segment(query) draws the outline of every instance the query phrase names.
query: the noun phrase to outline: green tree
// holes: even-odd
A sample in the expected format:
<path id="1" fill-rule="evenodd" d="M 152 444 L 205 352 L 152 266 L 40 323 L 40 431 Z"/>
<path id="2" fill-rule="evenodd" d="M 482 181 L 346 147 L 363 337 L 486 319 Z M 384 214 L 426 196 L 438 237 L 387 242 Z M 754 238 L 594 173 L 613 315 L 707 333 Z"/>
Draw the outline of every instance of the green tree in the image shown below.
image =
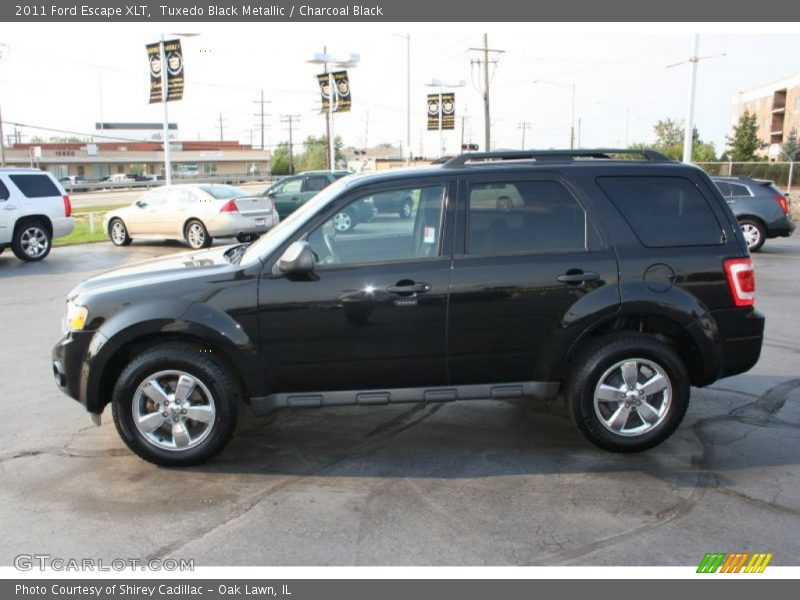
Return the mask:
<path id="1" fill-rule="evenodd" d="M 800 143 L 798 140 L 798 132 L 795 126 L 793 127 L 789 135 L 788 139 L 783 145 L 781 149 L 781 159 L 787 161 L 800 161 Z"/>
<path id="2" fill-rule="evenodd" d="M 732 136 L 727 137 L 729 151 L 728 156 L 731 161 L 738 162 L 756 161 L 760 158 L 756 155 L 758 151 L 764 149 L 767 145 L 758 138 L 758 127 L 756 115 L 745 111 L 739 119 L 738 123 L 734 127 Z"/>
<path id="3" fill-rule="evenodd" d="M 683 146 L 684 128 L 681 123 L 670 118 L 666 118 L 657 122 L 654 126 L 654 130 L 656 138 L 655 143 L 651 145 L 639 143 L 628 146 L 633 149 L 640 149 L 651 148 L 657 150 L 668 157 L 675 160 L 681 160 L 683 156 Z M 716 152 L 714 144 L 710 142 L 704 142 L 700 137 L 697 127 L 693 127 L 692 141 L 692 162 L 708 162 L 716 160 Z"/>
<path id="4" fill-rule="evenodd" d="M 290 151 L 288 142 L 280 142 L 272 154 L 271 172 L 276 175 L 286 175 L 291 173 Z"/>
<path id="5" fill-rule="evenodd" d="M 328 145 L 326 136 L 317 137 L 309 135 L 303 143 L 304 152 L 295 158 L 296 171 L 323 170 L 328 168 Z M 338 135 L 335 139 L 335 159 L 338 164 L 345 159 L 342 152 L 343 144 L 341 139 Z"/>

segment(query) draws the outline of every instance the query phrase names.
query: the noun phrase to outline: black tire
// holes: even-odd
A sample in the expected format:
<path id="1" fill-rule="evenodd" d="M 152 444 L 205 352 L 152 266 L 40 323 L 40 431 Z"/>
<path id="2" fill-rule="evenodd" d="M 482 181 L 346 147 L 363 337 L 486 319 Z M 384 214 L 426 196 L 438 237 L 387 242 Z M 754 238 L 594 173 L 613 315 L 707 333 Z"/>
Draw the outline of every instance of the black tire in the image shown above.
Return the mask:
<path id="1" fill-rule="evenodd" d="M 252 233 L 250 234 L 237 234 L 236 238 L 238 242 L 243 243 L 251 242 L 257 240 L 260 236 L 256 233 Z"/>
<path id="2" fill-rule="evenodd" d="M 690 389 L 689 377 L 685 366 L 677 354 L 668 346 L 649 336 L 632 334 L 597 341 L 576 357 L 567 384 L 565 396 L 568 409 L 575 424 L 587 439 L 599 447 L 614 452 L 638 452 L 652 448 L 667 439 L 679 426 L 688 408 Z M 614 381 L 614 368 L 621 363 L 632 364 L 634 359 L 640 359 L 635 370 L 638 383 L 644 377 L 659 375 L 668 382 L 668 388 L 650 396 L 636 396 L 633 390 L 628 397 L 623 391 L 614 391 L 632 402 L 630 413 L 621 411 L 619 415 L 628 415 L 618 433 L 610 429 L 601 417 L 609 418 L 616 408 L 624 408 L 619 400 L 595 402 L 595 392 L 602 380 L 608 382 Z M 655 422 L 649 424 L 639 413 L 647 412 Z M 621 368 L 619 372 L 621 386 L 626 386 Z M 654 404 L 645 401 L 648 397 L 653 399 L 658 410 L 653 409 Z M 652 415 L 663 410 L 662 414 L 656 420 Z M 641 407 L 642 402 L 650 408 L 646 412 Z M 653 369 L 653 364 L 661 369 L 661 373 Z M 637 424 L 643 430 L 635 434 Z"/>
<path id="3" fill-rule="evenodd" d="M 334 229 L 338 233 L 349 233 L 356 227 L 356 219 L 354 213 L 349 209 L 343 209 L 335 214 L 333 218 Z"/>
<path id="4" fill-rule="evenodd" d="M 16 226 L 12 240 L 12 251 L 18 259 L 29 262 L 34 262 L 42 260 L 49 254 L 52 244 L 52 235 L 48 226 L 40 220 L 36 219 L 27 219 L 19 222 Z"/>
<path id="5" fill-rule="evenodd" d="M 131 361 L 119 376 L 112 393 L 112 410 L 114 422 L 120 436 L 127 446 L 140 457 L 152 463 L 165 466 L 187 466 L 203 463 L 221 451 L 233 435 L 237 424 L 242 396 L 239 385 L 228 369 L 199 347 L 181 344 L 164 344 L 146 350 Z M 146 437 L 135 424 L 133 412 L 139 386 L 157 374 L 169 371 L 185 372 L 203 384 L 211 395 L 215 412 L 209 431 L 197 444 L 183 449 L 166 449 Z M 164 420 L 164 427 L 170 427 L 170 418 Z M 164 430 L 164 436 L 172 434 Z M 159 435 L 160 430 L 156 430 L 154 435 Z M 192 425 L 202 425 L 199 421 Z"/>
<path id="6" fill-rule="evenodd" d="M 124 223 L 120 218 L 114 218 L 110 221 L 108 231 L 109 237 L 113 244 L 119 247 L 131 245 L 132 240 L 128 233 L 127 228 Z"/>
<path id="7" fill-rule="evenodd" d="M 411 198 L 404 198 L 399 209 L 399 216 L 403 219 L 407 219 L 411 217 L 413 212 L 413 202 Z"/>
<path id="8" fill-rule="evenodd" d="M 2 255 L 2 253 L 3 253 L 5 249 L 4 247 L 0 247 L 0 255 Z"/>
<path id="9" fill-rule="evenodd" d="M 756 219 L 744 218 L 739 220 L 739 224 L 742 229 L 748 248 L 751 253 L 759 251 L 766 241 L 766 231 L 764 225 Z"/>
<path id="10" fill-rule="evenodd" d="M 186 224 L 184 234 L 186 240 L 188 244 L 192 249 L 197 250 L 210 247 L 213 242 L 213 238 L 209 235 L 206 226 L 199 220 L 193 219 Z"/>

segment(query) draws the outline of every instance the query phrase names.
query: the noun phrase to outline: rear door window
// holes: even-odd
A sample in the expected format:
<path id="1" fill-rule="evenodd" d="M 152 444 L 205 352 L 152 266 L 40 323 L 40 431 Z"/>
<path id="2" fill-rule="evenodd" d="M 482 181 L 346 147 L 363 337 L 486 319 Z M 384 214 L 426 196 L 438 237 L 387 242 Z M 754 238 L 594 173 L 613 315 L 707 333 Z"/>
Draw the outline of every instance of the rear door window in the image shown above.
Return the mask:
<path id="1" fill-rule="evenodd" d="M 37 174 L 19 174 L 17 175 L 10 175 L 9 178 L 20 191 L 28 198 L 37 198 L 61 196 L 61 192 L 53 181 L 47 175 Z"/>
<path id="2" fill-rule="evenodd" d="M 726 182 L 714 181 L 715 185 L 719 189 L 723 196 L 727 197 L 731 196 L 731 185 Z"/>
<path id="3" fill-rule="evenodd" d="M 643 245 L 650 247 L 665 247 L 703 245 L 720 245 L 724 240 L 722 229 L 707 201 L 690 180 L 682 177 L 658 176 L 613 176 L 596 178 L 597 183 L 625 218 Z"/>
<path id="4" fill-rule="evenodd" d="M 328 177 L 322 176 L 307 176 L 304 183 L 303 187 L 303 191 L 312 192 L 317 192 L 323 190 L 329 183 Z"/>
<path id="5" fill-rule="evenodd" d="M 750 192 L 749 188 L 743 185 L 731 183 L 730 185 L 731 191 L 731 196 L 752 196 L 751 192 Z"/>
<path id="6" fill-rule="evenodd" d="M 569 191 L 558 181 L 540 180 L 528 181 L 477 183 L 471 185 L 469 194 L 467 255 L 502 255 L 560 251 L 585 251 L 587 246 L 587 220 L 585 211 Z"/>
<path id="7" fill-rule="evenodd" d="M 0 200 L 7 200 L 10 196 L 8 189 L 2 181 L 0 181 Z"/>

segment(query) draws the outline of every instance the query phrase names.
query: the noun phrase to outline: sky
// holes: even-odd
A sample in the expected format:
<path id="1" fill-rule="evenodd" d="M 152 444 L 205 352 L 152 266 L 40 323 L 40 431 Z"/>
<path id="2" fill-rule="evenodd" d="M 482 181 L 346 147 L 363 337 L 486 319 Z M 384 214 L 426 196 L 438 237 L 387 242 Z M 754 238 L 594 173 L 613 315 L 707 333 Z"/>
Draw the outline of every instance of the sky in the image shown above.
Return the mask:
<path id="1" fill-rule="evenodd" d="M 692 31 L 701 31 L 698 66 L 695 123 L 703 140 L 713 142 L 720 154 L 730 131 L 736 93 L 800 71 L 800 34 L 795 24 L 738 25 L 476 24 L 155 24 L 23 24 L 0 27 L 0 42 L 8 46 L 7 58 L 0 62 L 0 103 L 6 136 L 13 129 L 12 122 L 90 134 L 98 121 L 162 121 L 163 106 L 148 104 L 148 74 L 145 44 L 158 41 L 162 32 L 195 32 L 201 35 L 183 39 L 186 87 L 183 101 L 170 103 L 170 122 L 177 122 L 182 140 L 219 139 L 219 119 L 222 114 L 224 139 L 260 143 L 257 100 L 263 88 L 267 106 L 265 142 L 269 147 L 289 138 L 281 115 L 300 115 L 294 142 L 324 133 L 325 122 L 319 111 L 316 75 L 322 68 L 307 61 L 326 46 L 330 55 L 345 57 L 357 52 L 362 59 L 351 71 L 352 112 L 334 117 L 335 134 L 342 136 L 345 145 L 358 147 L 406 143 L 406 33 L 411 37 L 411 144 L 414 154 L 436 156 L 439 133 L 425 131 L 425 95 L 436 90 L 425 85 L 435 78 L 466 85 L 455 90 L 457 129 L 444 135 L 447 153 L 458 151 L 463 116 L 465 140 L 484 145 L 484 122 L 479 70 L 470 61 L 481 57 L 468 48 L 481 46 L 486 31 L 491 48 L 505 50 L 492 56 L 490 93 L 493 147 L 521 148 L 523 122 L 527 148 L 569 147 L 572 96 L 569 87 L 575 85 L 576 121 L 580 118 L 580 144 L 584 147 L 622 146 L 627 142 L 653 142 L 653 123 L 663 118 L 683 119 L 686 113 L 689 65 L 671 66 L 690 57 Z M 25 138 L 61 134 L 23 127 Z"/>

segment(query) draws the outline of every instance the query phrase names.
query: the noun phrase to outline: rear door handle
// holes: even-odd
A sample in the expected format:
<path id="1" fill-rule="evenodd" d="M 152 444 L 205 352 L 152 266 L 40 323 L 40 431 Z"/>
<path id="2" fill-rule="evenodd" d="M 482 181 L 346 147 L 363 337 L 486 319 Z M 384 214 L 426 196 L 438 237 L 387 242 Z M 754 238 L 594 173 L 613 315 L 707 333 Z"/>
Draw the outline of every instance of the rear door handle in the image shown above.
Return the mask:
<path id="1" fill-rule="evenodd" d="M 557 278 L 559 282 L 570 284 L 578 284 L 599 279 L 599 274 L 592 272 L 577 272 L 573 273 L 566 273 L 561 275 Z"/>
<path id="2" fill-rule="evenodd" d="M 387 292 L 398 295 L 408 295 L 429 292 L 433 287 L 427 283 L 421 282 L 419 283 L 413 283 L 393 285 L 387 288 Z"/>
<path id="3" fill-rule="evenodd" d="M 17 207 L 13 205 L 6 205 L 8 206 L 4 206 L 3 209 L 9 211 L 18 209 L 17 208 Z"/>

